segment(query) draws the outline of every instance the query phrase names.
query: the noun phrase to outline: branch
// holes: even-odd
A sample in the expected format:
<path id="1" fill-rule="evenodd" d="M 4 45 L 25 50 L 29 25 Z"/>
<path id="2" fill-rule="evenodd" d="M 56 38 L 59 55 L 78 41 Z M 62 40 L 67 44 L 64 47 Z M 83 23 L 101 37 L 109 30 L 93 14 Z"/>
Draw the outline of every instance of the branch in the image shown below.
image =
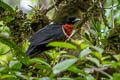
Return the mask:
<path id="1" fill-rule="evenodd" d="M 114 8 L 113 10 L 114 6 L 114 1 L 112 0 L 112 28 L 114 28 Z"/>
<path id="2" fill-rule="evenodd" d="M 101 10 L 103 21 L 106 27 L 107 25 L 110 30 L 110 27 L 107 20 L 105 15 L 104 6 L 102 2 L 102 0 L 100 0 L 101 7 L 100 5 L 101 9 Z"/>
<path id="3" fill-rule="evenodd" d="M 57 6 L 59 6 L 59 4 L 63 1 L 65 0 L 59 0 L 50 7 L 46 10 L 45 14 L 47 14 L 48 11 L 49 13 L 49 11 Z"/>

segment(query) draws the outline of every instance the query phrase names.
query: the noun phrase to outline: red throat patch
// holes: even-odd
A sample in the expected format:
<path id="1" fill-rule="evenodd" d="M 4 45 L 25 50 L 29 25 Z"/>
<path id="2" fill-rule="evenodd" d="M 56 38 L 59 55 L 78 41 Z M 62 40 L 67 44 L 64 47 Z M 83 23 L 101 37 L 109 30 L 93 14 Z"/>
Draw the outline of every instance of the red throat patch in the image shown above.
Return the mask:
<path id="1" fill-rule="evenodd" d="M 74 28 L 74 25 L 64 24 L 66 25 L 63 25 L 66 33 L 69 37 L 70 36 Z"/>

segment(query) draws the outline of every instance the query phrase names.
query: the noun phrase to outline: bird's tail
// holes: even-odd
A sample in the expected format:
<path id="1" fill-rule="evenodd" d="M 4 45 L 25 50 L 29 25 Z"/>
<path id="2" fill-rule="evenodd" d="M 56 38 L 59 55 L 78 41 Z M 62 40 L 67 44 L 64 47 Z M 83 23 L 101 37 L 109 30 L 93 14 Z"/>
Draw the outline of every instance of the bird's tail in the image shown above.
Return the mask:
<path id="1" fill-rule="evenodd" d="M 28 50 L 26 52 L 27 57 L 28 56 L 35 52 L 35 47 L 33 47 L 29 46 Z"/>

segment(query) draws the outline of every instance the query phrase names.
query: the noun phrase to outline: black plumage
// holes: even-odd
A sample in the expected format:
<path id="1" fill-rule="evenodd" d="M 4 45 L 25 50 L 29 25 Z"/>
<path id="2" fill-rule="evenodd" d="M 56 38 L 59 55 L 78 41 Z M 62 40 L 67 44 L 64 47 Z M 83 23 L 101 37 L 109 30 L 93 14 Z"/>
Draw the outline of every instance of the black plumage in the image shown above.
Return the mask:
<path id="1" fill-rule="evenodd" d="M 49 49 L 51 48 L 46 46 L 49 42 L 55 41 L 62 40 L 66 37 L 63 31 L 63 27 L 65 24 L 72 25 L 78 21 L 80 20 L 80 19 L 73 17 L 69 17 L 65 19 L 60 23 L 62 24 L 50 24 L 46 26 L 40 30 L 38 31 L 34 34 L 32 36 L 29 40 L 30 44 L 30 45 L 27 51 L 26 50 L 26 55 L 31 55 L 37 52 L 41 52 Z"/>
<path id="2" fill-rule="evenodd" d="M 45 46 L 47 45 L 45 44 L 48 44 L 50 42 L 62 39 L 62 37 L 63 39 L 65 35 L 64 34 L 62 30 L 62 25 L 58 24 L 52 24 L 48 25 L 42 29 L 37 32 L 33 35 L 32 36 L 29 40 L 30 44 L 31 43 L 26 53 L 28 55 L 29 55 L 38 51 L 41 50 L 41 52 L 49 48 Z"/>

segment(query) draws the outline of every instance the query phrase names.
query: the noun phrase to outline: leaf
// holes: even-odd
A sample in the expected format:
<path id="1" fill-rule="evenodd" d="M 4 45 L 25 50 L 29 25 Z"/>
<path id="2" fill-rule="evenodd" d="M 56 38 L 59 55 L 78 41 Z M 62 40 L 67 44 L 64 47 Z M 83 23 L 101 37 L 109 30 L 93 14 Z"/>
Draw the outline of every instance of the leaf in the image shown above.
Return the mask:
<path id="1" fill-rule="evenodd" d="M 89 34 L 87 33 L 85 33 L 85 38 L 90 41 L 91 40 Z"/>
<path id="2" fill-rule="evenodd" d="M 120 73 L 114 73 L 113 76 L 114 79 L 112 80 L 119 80 L 120 78 Z"/>
<path id="3" fill-rule="evenodd" d="M 53 73 L 56 74 L 66 70 L 68 68 L 72 65 L 78 60 L 76 59 L 67 59 L 69 60 L 64 60 L 64 61 L 57 64 L 53 67 Z"/>
<path id="4" fill-rule="evenodd" d="M 77 58 L 75 56 L 71 55 L 61 55 L 61 57 L 70 58 Z"/>
<path id="5" fill-rule="evenodd" d="M 8 23 L 14 20 L 14 18 L 10 16 L 7 16 L 5 20 L 7 21 L 5 22 L 9 22 Z"/>
<path id="6" fill-rule="evenodd" d="M 55 79 L 51 79 L 48 77 L 42 77 L 44 78 L 39 78 L 36 80 L 53 80 Z"/>
<path id="7" fill-rule="evenodd" d="M 92 75 L 88 75 L 87 77 L 86 75 L 86 80 L 96 80 Z"/>
<path id="8" fill-rule="evenodd" d="M 94 35 L 96 36 L 97 34 L 97 32 L 92 29 L 90 29 L 90 32 Z"/>
<path id="9" fill-rule="evenodd" d="M 17 76 L 22 78 L 23 79 L 29 80 L 28 79 L 28 77 L 24 75 L 20 72 L 16 71 L 15 73 Z"/>
<path id="10" fill-rule="evenodd" d="M 0 72 L 3 72 L 7 69 L 5 67 L 1 67 L 0 65 Z"/>
<path id="11" fill-rule="evenodd" d="M 29 58 L 27 56 L 24 56 L 20 57 L 19 61 L 23 64 L 27 66 L 29 65 Z"/>
<path id="12" fill-rule="evenodd" d="M 80 43 L 80 48 L 83 49 L 88 48 L 90 46 L 87 44 L 82 43 L 81 45 Z"/>
<path id="13" fill-rule="evenodd" d="M 12 49 L 14 49 L 16 55 L 17 54 L 19 53 L 21 55 L 25 55 L 25 54 L 22 50 L 22 49 L 17 46 L 13 41 L 9 40 L 10 39 L 0 35 L 0 42 L 8 46 Z"/>
<path id="14" fill-rule="evenodd" d="M 1 78 L 1 79 L 5 79 L 8 78 L 6 79 L 11 78 L 16 78 L 16 76 L 14 75 L 7 74 L 5 76 L 4 74 Z"/>
<path id="15" fill-rule="evenodd" d="M 79 57 L 84 57 L 90 53 L 93 52 L 88 48 L 87 48 L 82 51 L 80 53 Z"/>
<path id="16" fill-rule="evenodd" d="M 4 8 L 4 9 L 8 10 L 12 13 L 14 13 L 14 10 L 7 4 L 0 0 L 0 7 Z"/>
<path id="17" fill-rule="evenodd" d="M 72 78 L 57 78 L 57 80 L 75 80 Z"/>
<path id="18" fill-rule="evenodd" d="M 93 55 L 97 57 L 97 58 L 101 60 L 102 58 L 102 54 L 97 52 L 92 52 Z"/>
<path id="19" fill-rule="evenodd" d="M 85 74 L 84 70 L 81 70 L 74 65 L 70 67 L 69 66 L 68 70 L 75 73 L 80 74 L 83 76 L 86 76 L 86 72 Z"/>
<path id="20" fill-rule="evenodd" d="M 99 67 L 100 65 L 100 63 L 98 59 L 91 57 L 87 57 L 87 59 L 94 63 Z"/>
<path id="21" fill-rule="evenodd" d="M 35 63 L 41 63 L 47 65 L 49 67 L 51 67 L 48 63 L 44 61 L 40 58 L 32 58 L 34 59 L 30 59 L 29 62 L 30 64 Z"/>
<path id="22" fill-rule="evenodd" d="M 50 71 L 51 68 L 45 65 L 37 65 L 33 66 L 37 69 L 40 69 L 45 70 L 45 69 Z"/>
<path id="23" fill-rule="evenodd" d="M 104 50 L 101 48 L 94 46 L 89 46 L 94 49 L 100 53 L 103 53 Z"/>
<path id="24" fill-rule="evenodd" d="M 72 44 L 64 42 L 52 42 L 50 43 L 46 46 L 58 47 L 64 48 L 75 49 L 76 51 L 77 47 Z"/>
<path id="25" fill-rule="evenodd" d="M 14 69 L 21 69 L 22 65 L 19 61 L 10 61 L 9 66 L 9 68 Z"/>

